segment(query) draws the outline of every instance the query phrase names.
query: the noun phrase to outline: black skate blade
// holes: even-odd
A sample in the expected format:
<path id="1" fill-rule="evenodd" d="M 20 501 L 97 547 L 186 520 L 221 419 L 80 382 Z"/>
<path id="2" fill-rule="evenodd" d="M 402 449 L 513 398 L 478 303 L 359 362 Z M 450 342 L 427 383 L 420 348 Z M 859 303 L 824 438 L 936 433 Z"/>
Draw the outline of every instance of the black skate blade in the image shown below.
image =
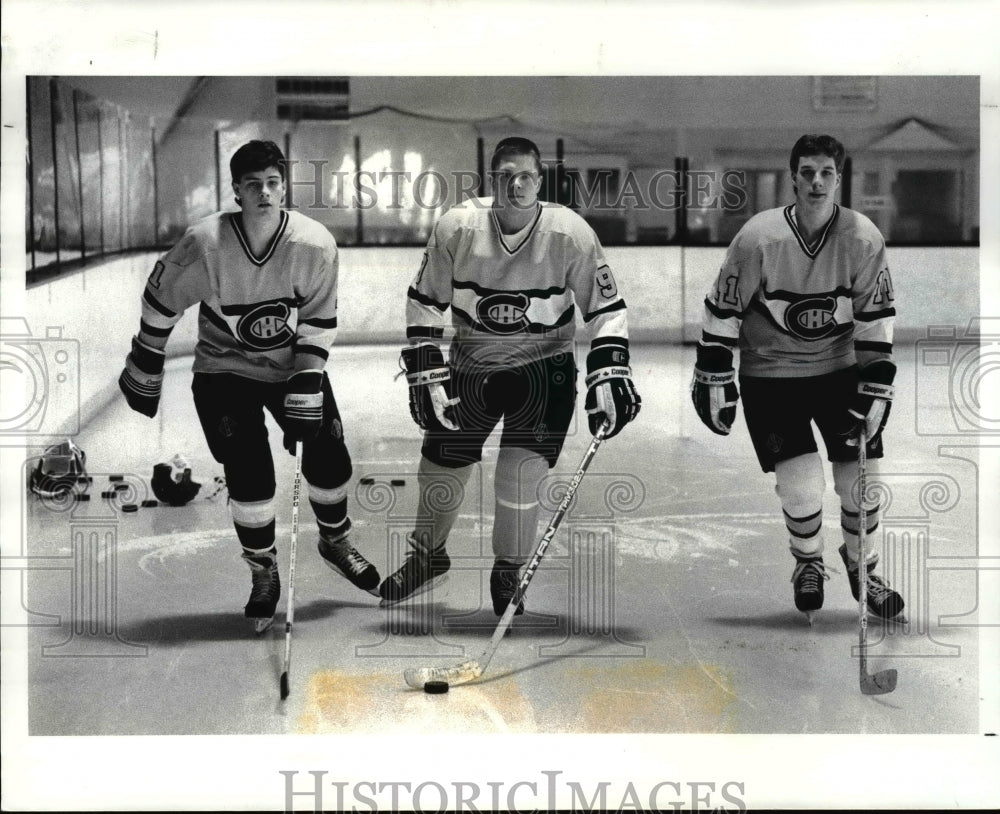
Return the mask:
<path id="1" fill-rule="evenodd" d="M 862 693 L 866 695 L 878 695 L 890 693 L 895 690 L 897 683 L 897 669 L 887 669 L 871 675 L 862 674 L 860 681 L 860 688 Z"/>
<path id="2" fill-rule="evenodd" d="M 420 597 L 445 584 L 448 580 L 448 574 L 446 573 L 427 581 L 416 590 L 402 598 L 396 599 L 388 599 L 380 596 L 379 608 L 390 608 L 410 601 Z"/>
<path id="3" fill-rule="evenodd" d="M 282 701 L 286 700 L 290 694 L 288 671 L 282 673 L 280 680 L 280 696 Z"/>

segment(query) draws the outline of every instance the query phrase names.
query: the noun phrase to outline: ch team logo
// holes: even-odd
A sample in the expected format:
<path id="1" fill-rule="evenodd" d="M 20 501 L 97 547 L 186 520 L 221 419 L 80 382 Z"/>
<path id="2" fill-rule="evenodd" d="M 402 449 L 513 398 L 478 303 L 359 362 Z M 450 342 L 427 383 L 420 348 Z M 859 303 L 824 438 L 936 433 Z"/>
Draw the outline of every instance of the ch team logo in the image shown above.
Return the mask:
<path id="1" fill-rule="evenodd" d="M 527 313 L 530 302 L 528 296 L 522 293 L 500 292 L 483 297 L 479 302 L 476 309 L 478 319 L 483 326 L 492 333 L 504 335 L 514 334 L 523 330 L 530 324 Z"/>
<path id="2" fill-rule="evenodd" d="M 280 302 L 272 302 L 256 305 L 239 319 L 236 328 L 236 332 L 240 340 L 247 345 L 257 350 L 272 350 L 289 344 L 295 336 L 288 322 L 291 310 L 287 304 Z"/>
<path id="3" fill-rule="evenodd" d="M 793 334 L 804 339 L 811 340 L 823 338 L 837 329 L 837 323 L 835 317 L 836 301 L 834 297 L 827 296 L 806 299 L 789 305 L 785 312 L 785 321 L 787 329 Z"/>

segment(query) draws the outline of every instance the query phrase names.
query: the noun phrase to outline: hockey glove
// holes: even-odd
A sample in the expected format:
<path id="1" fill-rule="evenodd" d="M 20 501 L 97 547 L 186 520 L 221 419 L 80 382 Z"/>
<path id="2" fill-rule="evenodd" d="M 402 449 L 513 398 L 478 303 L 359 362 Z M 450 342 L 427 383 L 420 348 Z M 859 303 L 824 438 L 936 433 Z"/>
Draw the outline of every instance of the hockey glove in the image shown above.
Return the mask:
<path id="1" fill-rule="evenodd" d="M 401 359 L 409 385 L 409 408 L 414 422 L 423 430 L 437 429 L 439 425 L 449 430 L 459 430 L 454 406 L 460 403 L 459 397 L 451 398 L 447 389 L 451 376 L 439 347 L 432 344 L 422 344 L 405 348 L 401 352 Z"/>
<path id="2" fill-rule="evenodd" d="M 161 350 L 153 348 L 140 341 L 137 337 L 132 337 L 132 351 L 126 357 L 125 367 L 119 378 L 119 386 L 131 409 L 149 417 L 156 415 L 161 394 L 165 353 Z"/>
<path id="3" fill-rule="evenodd" d="M 306 441 L 315 437 L 319 432 L 322 422 L 324 396 L 322 391 L 323 373 L 319 370 L 298 371 L 287 380 L 284 402 L 285 423 L 283 444 L 290 454 L 295 454 L 296 441 Z"/>
<path id="4" fill-rule="evenodd" d="M 857 446 L 861 427 L 865 426 L 869 443 L 875 441 L 881 433 L 888 418 L 894 393 L 893 383 L 896 371 L 896 365 L 887 359 L 871 363 L 861 370 L 856 394 L 848 411 L 848 426 L 846 432 L 848 446 Z"/>
<path id="5" fill-rule="evenodd" d="M 713 432 L 720 435 L 729 435 L 734 422 L 739 395 L 735 382 L 735 372 L 732 361 L 732 353 L 726 349 L 715 346 L 698 345 L 697 358 L 691 385 L 692 400 L 700 421 Z"/>
<path id="6" fill-rule="evenodd" d="M 605 438 L 611 438 L 622 430 L 626 424 L 635 419 L 641 408 L 641 399 L 634 386 L 629 365 L 628 340 L 617 338 L 595 340 L 587 357 L 587 374 L 585 382 L 588 389 L 585 402 L 590 432 L 595 435 L 606 419 L 610 426 Z"/>

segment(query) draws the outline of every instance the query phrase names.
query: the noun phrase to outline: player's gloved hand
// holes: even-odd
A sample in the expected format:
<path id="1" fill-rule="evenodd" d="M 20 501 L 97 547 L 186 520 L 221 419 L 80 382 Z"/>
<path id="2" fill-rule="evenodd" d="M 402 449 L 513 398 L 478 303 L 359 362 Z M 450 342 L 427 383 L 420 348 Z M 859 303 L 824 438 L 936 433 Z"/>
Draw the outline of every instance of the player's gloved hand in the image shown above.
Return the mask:
<path id="1" fill-rule="evenodd" d="M 164 351 L 151 347 L 140 341 L 138 337 L 132 337 L 131 351 L 127 356 L 124 369 L 118 380 L 119 386 L 130 408 L 151 418 L 156 415 L 161 394 L 165 355 Z"/>
<path id="2" fill-rule="evenodd" d="M 451 377 L 449 369 L 438 346 L 430 343 L 404 348 L 401 352 L 401 359 L 409 385 L 409 403 L 411 415 L 415 423 L 423 430 L 437 429 L 439 425 L 449 430 L 459 430 L 455 407 L 461 400 L 457 397 L 451 397 L 448 389 Z"/>
<path id="3" fill-rule="evenodd" d="M 860 371 L 857 392 L 848 411 L 848 420 L 846 432 L 847 446 L 857 446 L 861 427 L 866 426 L 866 435 L 870 444 L 880 435 L 888 418 L 894 393 L 893 383 L 896 371 L 895 363 L 887 360 L 879 360 L 868 365 Z"/>
<path id="4" fill-rule="evenodd" d="M 622 430 L 626 424 L 635 419 L 641 408 L 641 399 L 634 386 L 629 365 L 628 341 L 621 338 L 595 339 L 587 358 L 587 374 L 585 382 L 588 389 L 585 402 L 590 432 L 595 436 L 606 419 L 610 426 L 605 438 L 611 438 Z"/>
<path id="5" fill-rule="evenodd" d="M 287 380 L 284 402 L 285 426 L 283 445 L 294 456 L 296 442 L 310 440 L 319 433 L 322 422 L 324 396 L 322 391 L 323 373 L 319 370 L 298 371 Z"/>
<path id="6" fill-rule="evenodd" d="M 718 346 L 704 346 L 699 344 L 697 351 L 697 359 L 691 386 L 691 394 L 693 403 L 700 420 L 713 432 L 720 435 L 729 435 L 734 422 L 739 395 L 735 382 L 735 374 L 731 351 Z"/>

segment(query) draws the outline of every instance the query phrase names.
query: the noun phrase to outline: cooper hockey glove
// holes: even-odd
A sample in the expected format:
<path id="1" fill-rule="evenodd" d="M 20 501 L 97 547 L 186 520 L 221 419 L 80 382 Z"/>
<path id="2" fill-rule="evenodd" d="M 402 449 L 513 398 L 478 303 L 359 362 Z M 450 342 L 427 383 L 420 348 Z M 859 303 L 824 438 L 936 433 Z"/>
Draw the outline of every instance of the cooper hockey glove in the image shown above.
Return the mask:
<path id="1" fill-rule="evenodd" d="M 318 370 L 298 371 L 287 380 L 284 402 L 285 423 L 283 444 L 290 454 L 295 454 L 295 445 L 297 441 L 306 441 L 312 439 L 319 433 L 322 422 L 324 396 L 322 391 L 323 373 Z"/>
<path id="2" fill-rule="evenodd" d="M 735 382 L 735 372 L 732 361 L 732 353 L 726 349 L 714 346 L 698 345 L 697 358 L 691 385 L 691 394 L 693 403 L 700 420 L 713 432 L 720 435 L 729 435 L 734 422 L 739 395 Z"/>
<path id="3" fill-rule="evenodd" d="M 628 343 L 625 338 L 595 339 L 587 358 L 587 374 L 585 382 L 588 389 L 585 402 L 590 432 L 593 436 L 607 419 L 610 427 L 605 437 L 610 438 L 620 432 L 626 424 L 635 419 L 641 408 L 641 399 L 631 378 Z"/>
<path id="4" fill-rule="evenodd" d="M 432 344 L 422 344 L 405 348 L 401 352 L 401 359 L 409 385 L 409 408 L 414 422 L 423 430 L 437 429 L 439 425 L 449 430 L 459 430 L 455 407 L 461 400 L 457 397 L 452 398 L 447 389 L 451 376 L 439 347 Z"/>
<path id="5" fill-rule="evenodd" d="M 869 443 L 875 441 L 881 433 L 888 418 L 894 393 L 893 383 L 896 371 L 895 363 L 887 360 L 881 360 L 872 363 L 861 370 L 856 394 L 848 411 L 847 446 L 857 446 L 861 427 L 865 426 Z"/>
<path id="6" fill-rule="evenodd" d="M 118 380 L 119 386 L 130 408 L 151 418 L 156 415 L 161 394 L 165 353 L 161 350 L 147 346 L 136 337 L 132 337 L 131 351 L 126 358 L 125 367 Z"/>

